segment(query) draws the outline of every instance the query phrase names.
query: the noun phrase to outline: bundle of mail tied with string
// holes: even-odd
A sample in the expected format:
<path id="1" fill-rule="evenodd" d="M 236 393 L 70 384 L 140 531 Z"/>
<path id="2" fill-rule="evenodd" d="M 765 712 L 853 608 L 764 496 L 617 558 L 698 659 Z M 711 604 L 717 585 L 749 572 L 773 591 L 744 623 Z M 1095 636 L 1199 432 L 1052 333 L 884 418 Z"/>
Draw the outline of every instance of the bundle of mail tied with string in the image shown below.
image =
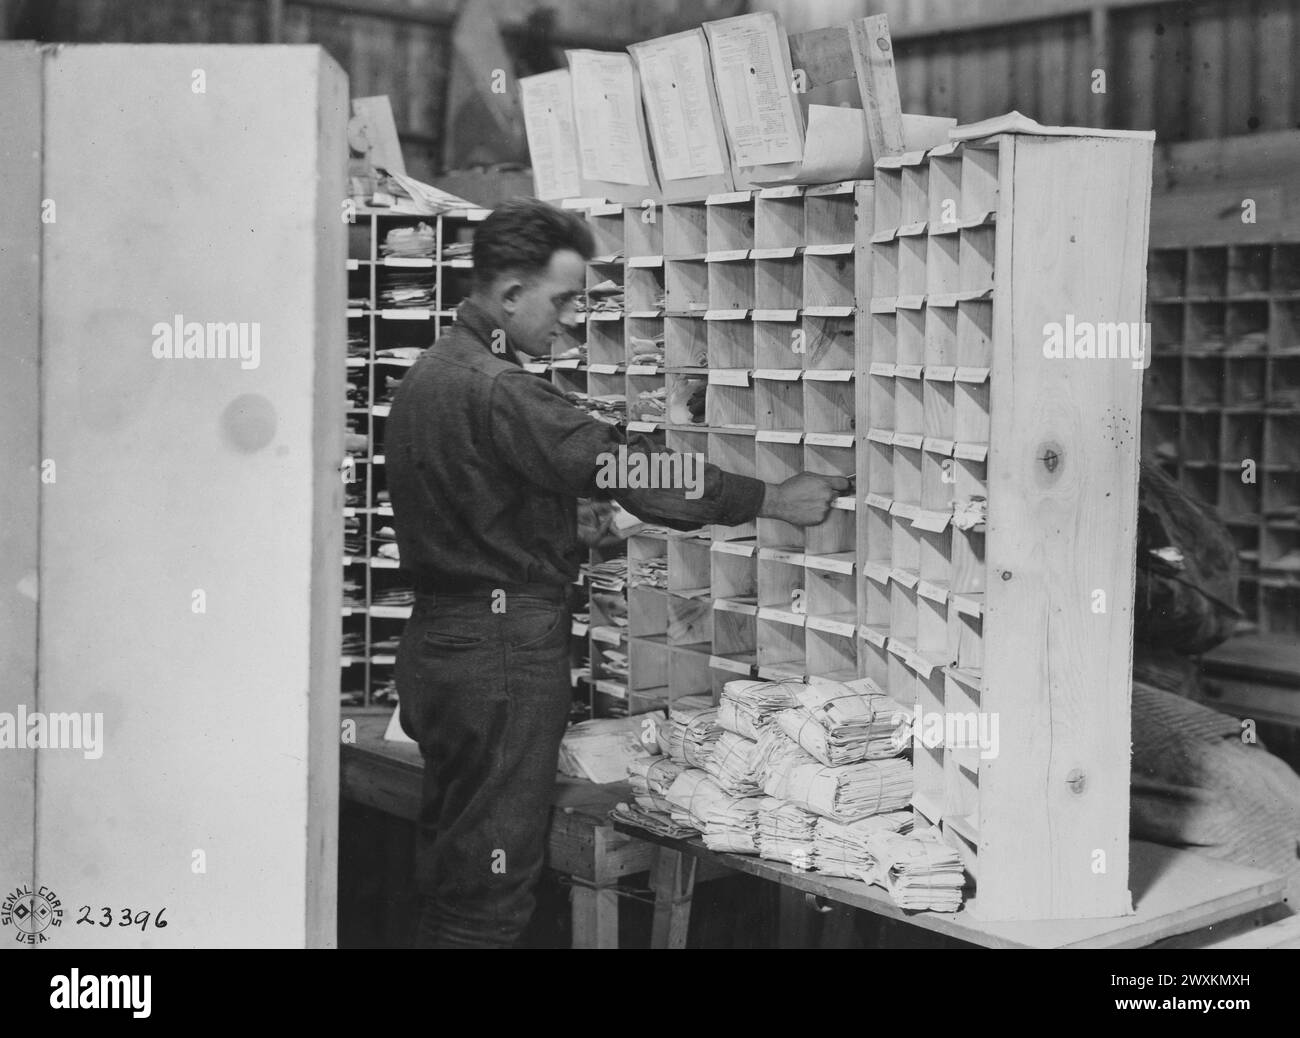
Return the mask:
<path id="1" fill-rule="evenodd" d="M 903 744 L 899 729 L 906 730 L 909 714 L 867 678 L 848 684 L 834 682 L 790 683 L 797 705 L 779 712 L 774 719 L 781 730 L 812 756 L 825 765 L 838 765 L 898 756 Z"/>
<path id="2" fill-rule="evenodd" d="M 670 709 L 668 725 L 659 728 L 659 745 L 661 750 L 673 759 L 696 768 L 703 769 L 723 731 L 717 724 L 717 708 L 713 707 L 711 696 L 685 696 L 674 701 Z"/>
<path id="3" fill-rule="evenodd" d="M 961 859 L 957 852 L 942 841 L 934 829 L 908 836 L 882 831 L 867 838 L 866 846 L 873 863 L 871 869 L 860 874 L 864 880 L 884 887 L 898 906 L 905 909 L 954 912 L 960 907 L 965 877 Z"/>
<path id="4" fill-rule="evenodd" d="M 705 844 L 710 850 L 758 854 L 758 820 L 760 809 L 777 804 L 769 797 L 733 797 L 724 792 L 708 774 L 697 769 L 690 769 L 677 776 L 666 797 L 673 808 L 672 819 L 677 824 L 691 826 L 700 830 Z"/>

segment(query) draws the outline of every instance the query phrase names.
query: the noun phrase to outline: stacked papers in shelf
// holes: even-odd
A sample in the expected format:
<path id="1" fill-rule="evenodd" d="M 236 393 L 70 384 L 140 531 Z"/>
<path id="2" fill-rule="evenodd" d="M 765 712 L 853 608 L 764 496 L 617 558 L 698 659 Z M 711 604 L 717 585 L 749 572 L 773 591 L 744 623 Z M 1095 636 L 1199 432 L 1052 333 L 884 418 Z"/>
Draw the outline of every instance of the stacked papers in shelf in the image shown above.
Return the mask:
<path id="1" fill-rule="evenodd" d="M 867 847 L 868 838 L 882 832 L 906 833 L 911 831 L 913 817 L 910 811 L 896 811 L 873 816 L 844 824 L 827 818 L 818 819 L 814 834 L 813 859 L 816 871 L 844 878 L 860 878 L 874 867 L 875 861 Z"/>
<path id="2" fill-rule="evenodd" d="M 389 230 L 380 246 L 381 255 L 386 257 L 415 258 L 428 258 L 433 256 L 436 248 L 436 233 L 433 227 L 421 221 L 415 227 L 397 227 Z"/>
<path id="3" fill-rule="evenodd" d="M 719 705 L 718 723 L 722 728 L 756 741 L 776 714 L 783 710 L 798 705 L 792 690 L 793 682 L 780 682 L 749 680 L 728 681 L 724 686 Z"/>
<path id="4" fill-rule="evenodd" d="M 961 906 L 965 875 L 959 854 L 930 832 L 905 836 L 886 832 L 873 835 L 867 839 L 867 850 L 876 861 L 869 874 L 862 877 L 884 887 L 898 906 L 903 909 L 954 912 Z"/>
<path id="5" fill-rule="evenodd" d="M 774 806 L 770 798 L 760 797 L 734 798 L 725 793 L 709 775 L 697 769 L 690 769 L 677 776 L 666 797 L 674 809 L 672 816 L 674 822 L 700 830 L 706 845 L 713 850 L 757 854 L 758 813 L 762 808 Z"/>
<path id="6" fill-rule="evenodd" d="M 814 864 L 814 833 L 819 817 L 794 804 L 773 801 L 769 807 L 760 810 L 758 824 L 760 856 L 766 859 L 786 862 L 796 869 L 809 870 Z"/>
<path id="7" fill-rule="evenodd" d="M 764 793 L 799 805 L 822 816 L 841 821 L 850 821 L 870 815 L 902 809 L 910 802 L 912 790 L 911 764 L 903 758 L 859 762 L 832 767 L 819 762 L 778 729 L 770 729 L 761 737 L 758 751 L 759 765 L 765 770 Z"/>
<path id="8" fill-rule="evenodd" d="M 833 765 L 897 756 L 905 741 L 897 732 L 906 726 L 909 716 L 896 701 L 888 697 L 872 683 L 864 681 L 867 691 L 857 692 L 848 686 L 834 682 L 796 683 L 790 686 L 799 705 L 777 714 L 776 721 L 782 730 L 822 764 Z"/>
<path id="9" fill-rule="evenodd" d="M 731 732 L 722 731 L 703 766 L 725 792 L 736 797 L 754 796 L 762 793 L 761 776 L 754 771 L 754 759 L 757 743 Z"/>

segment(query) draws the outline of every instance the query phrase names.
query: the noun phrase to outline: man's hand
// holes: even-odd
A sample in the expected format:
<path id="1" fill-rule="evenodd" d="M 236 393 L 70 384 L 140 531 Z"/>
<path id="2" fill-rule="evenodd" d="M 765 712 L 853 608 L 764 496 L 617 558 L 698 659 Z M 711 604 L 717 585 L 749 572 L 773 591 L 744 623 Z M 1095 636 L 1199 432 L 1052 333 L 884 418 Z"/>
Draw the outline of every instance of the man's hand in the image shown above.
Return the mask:
<path id="1" fill-rule="evenodd" d="M 810 526 L 825 522 L 833 499 L 849 489 L 851 482 L 848 478 L 803 472 L 779 484 L 768 484 L 759 517 L 777 519 L 799 526 Z"/>
<path id="2" fill-rule="evenodd" d="M 622 540 L 611 527 L 614 510 L 613 505 L 606 501 L 578 499 L 578 535 L 581 542 L 589 547 L 604 547 L 619 544 Z"/>

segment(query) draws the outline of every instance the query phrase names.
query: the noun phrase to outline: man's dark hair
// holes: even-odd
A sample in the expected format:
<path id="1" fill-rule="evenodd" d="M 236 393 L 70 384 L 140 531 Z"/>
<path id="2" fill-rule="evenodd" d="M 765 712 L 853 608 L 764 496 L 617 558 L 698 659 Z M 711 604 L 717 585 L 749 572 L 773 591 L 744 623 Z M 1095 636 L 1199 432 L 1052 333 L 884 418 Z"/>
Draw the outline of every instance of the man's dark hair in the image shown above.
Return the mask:
<path id="1" fill-rule="evenodd" d="M 528 276 L 541 273 L 548 265 L 554 252 L 571 249 L 587 261 L 594 255 L 594 241 L 590 230 L 579 215 L 531 198 L 515 198 L 496 208 L 476 229 L 472 249 L 475 284 L 485 288 L 500 274 L 512 271 Z"/>

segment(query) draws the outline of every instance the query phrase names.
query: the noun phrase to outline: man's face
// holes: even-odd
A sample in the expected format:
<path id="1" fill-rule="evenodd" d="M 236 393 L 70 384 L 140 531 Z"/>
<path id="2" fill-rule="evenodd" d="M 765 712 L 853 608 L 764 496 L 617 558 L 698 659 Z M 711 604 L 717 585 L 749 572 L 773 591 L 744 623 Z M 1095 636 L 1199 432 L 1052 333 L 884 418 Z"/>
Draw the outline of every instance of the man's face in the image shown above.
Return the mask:
<path id="1" fill-rule="evenodd" d="M 575 302 L 585 289 L 585 263 L 579 253 L 569 250 L 559 250 L 553 254 L 548 265 L 540 274 L 516 284 L 505 299 L 506 331 L 511 341 L 518 349 L 532 357 L 548 356 L 552 351 L 552 346 L 564 328 L 573 328 L 576 324 Z"/>

